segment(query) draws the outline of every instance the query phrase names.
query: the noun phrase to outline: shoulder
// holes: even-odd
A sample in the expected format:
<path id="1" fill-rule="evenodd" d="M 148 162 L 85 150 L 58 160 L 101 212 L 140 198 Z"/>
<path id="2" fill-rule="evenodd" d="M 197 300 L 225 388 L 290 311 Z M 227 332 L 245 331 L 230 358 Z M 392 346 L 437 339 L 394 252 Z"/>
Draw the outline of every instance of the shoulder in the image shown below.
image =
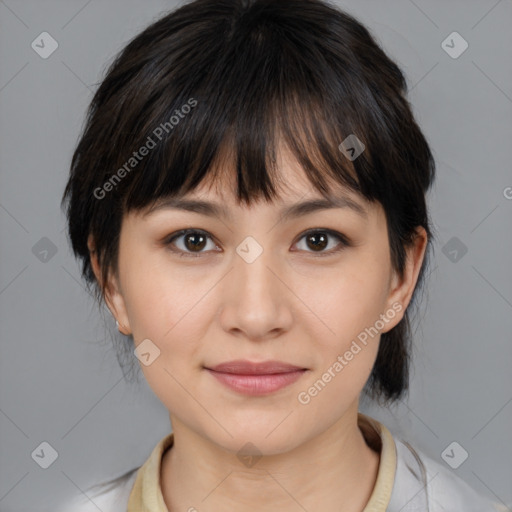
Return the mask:
<path id="1" fill-rule="evenodd" d="M 390 503 L 389 512 L 394 512 L 395 509 L 404 512 L 423 510 L 431 512 L 481 512 L 507 512 L 511 509 L 497 504 L 477 492 L 451 470 L 426 455 L 403 440 L 395 440 L 397 459 L 395 482 Z"/>
<path id="2" fill-rule="evenodd" d="M 126 512 L 129 496 L 137 475 L 138 467 L 137 467 L 112 480 L 94 485 L 85 490 L 82 494 L 78 495 L 62 506 L 57 512 L 98 512 L 99 509 L 103 512 Z"/>

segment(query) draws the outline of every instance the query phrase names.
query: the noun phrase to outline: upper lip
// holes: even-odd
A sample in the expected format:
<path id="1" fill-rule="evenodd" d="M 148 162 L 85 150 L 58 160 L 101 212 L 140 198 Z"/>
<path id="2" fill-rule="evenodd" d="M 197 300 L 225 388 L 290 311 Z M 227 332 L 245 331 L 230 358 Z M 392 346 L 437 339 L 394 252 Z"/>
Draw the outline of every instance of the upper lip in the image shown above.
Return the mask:
<path id="1" fill-rule="evenodd" d="M 270 374 L 287 373 L 300 370 L 304 370 L 307 368 L 304 368 L 280 361 L 274 360 L 270 360 L 262 362 L 253 362 L 246 360 L 234 360 L 232 361 L 225 362 L 212 367 L 206 367 L 209 369 L 218 372 L 234 374 L 251 375 L 263 375 Z"/>

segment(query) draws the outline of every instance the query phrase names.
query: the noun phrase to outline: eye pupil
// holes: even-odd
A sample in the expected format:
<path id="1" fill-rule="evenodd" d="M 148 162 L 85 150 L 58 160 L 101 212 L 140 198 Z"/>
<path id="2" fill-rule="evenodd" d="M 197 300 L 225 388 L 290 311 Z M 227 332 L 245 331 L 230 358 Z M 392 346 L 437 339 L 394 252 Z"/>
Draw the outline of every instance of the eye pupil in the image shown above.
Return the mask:
<path id="1" fill-rule="evenodd" d="M 194 248 L 200 250 L 204 248 L 206 240 L 206 238 L 203 234 L 197 233 L 190 233 L 185 236 L 185 244 L 189 250 Z M 196 239 L 196 241 L 192 241 L 192 247 L 191 245 L 190 247 L 188 242 L 192 239 Z M 202 239 L 198 243 L 197 239 Z"/>
<path id="2" fill-rule="evenodd" d="M 327 243 L 327 236 L 323 233 L 312 233 L 307 236 L 307 239 L 308 243 L 313 241 L 313 245 L 311 246 L 315 251 L 324 249 L 326 247 Z M 315 243 L 313 239 L 319 238 L 322 240 L 318 243 Z"/>

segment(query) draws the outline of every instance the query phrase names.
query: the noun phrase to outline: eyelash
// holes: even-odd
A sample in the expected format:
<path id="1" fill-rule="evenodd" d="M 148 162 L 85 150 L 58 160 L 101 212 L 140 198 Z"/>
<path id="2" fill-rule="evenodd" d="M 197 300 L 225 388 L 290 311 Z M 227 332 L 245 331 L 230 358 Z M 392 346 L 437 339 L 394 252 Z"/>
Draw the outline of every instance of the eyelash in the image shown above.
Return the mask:
<path id="1" fill-rule="evenodd" d="M 317 253 L 313 251 L 305 251 L 310 253 L 315 257 L 326 257 L 337 253 L 347 247 L 352 246 L 348 238 L 339 232 L 330 229 L 322 228 L 314 228 L 302 233 L 297 243 L 310 234 L 325 234 L 336 239 L 340 242 L 337 247 L 328 251 L 321 251 Z M 205 231 L 198 229 L 187 228 L 179 231 L 166 238 L 164 244 L 169 247 L 171 251 L 181 257 L 189 257 L 196 258 L 209 251 L 205 251 L 194 253 L 172 248 L 173 243 L 176 239 L 188 234 L 201 234 L 212 240 L 213 240 L 210 234 Z"/>

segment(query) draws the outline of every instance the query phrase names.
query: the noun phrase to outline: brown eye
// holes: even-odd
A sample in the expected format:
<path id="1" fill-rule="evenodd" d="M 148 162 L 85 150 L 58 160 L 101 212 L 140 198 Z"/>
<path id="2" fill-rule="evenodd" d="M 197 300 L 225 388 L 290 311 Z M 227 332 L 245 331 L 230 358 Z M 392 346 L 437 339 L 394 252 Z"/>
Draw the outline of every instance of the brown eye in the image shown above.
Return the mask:
<path id="1" fill-rule="evenodd" d="M 166 245 L 169 245 L 172 251 L 179 254 L 181 256 L 200 256 L 202 253 L 209 252 L 204 250 L 207 245 L 208 240 L 212 240 L 210 235 L 200 230 L 186 229 L 188 230 L 182 230 L 174 234 L 167 240 Z M 212 249 L 215 249 L 216 245 L 212 242 Z"/>
<path id="2" fill-rule="evenodd" d="M 199 250 L 203 249 L 206 244 L 206 238 L 203 234 L 194 232 L 184 235 L 184 244 L 187 249 L 192 251 Z"/>
<path id="3" fill-rule="evenodd" d="M 312 248 L 315 252 L 323 250 L 328 244 L 328 237 L 325 233 L 317 232 L 306 235 L 306 242 L 310 248 Z"/>
<path id="4" fill-rule="evenodd" d="M 185 229 L 175 233 L 168 238 L 165 244 L 169 246 L 170 250 L 180 256 L 198 257 L 209 252 L 218 250 L 217 246 L 213 241 L 212 237 L 206 232 L 196 229 Z M 305 247 L 298 247 L 302 251 L 311 253 L 317 256 L 327 256 L 337 252 L 351 245 L 347 237 L 338 232 L 326 229 L 314 229 L 304 233 L 296 245 L 300 245 L 303 239 L 305 242 Z M 209 240 L 211 243 L 210 251 L 205 249 Z"/>
<path id="5" fill-rule="evenodd" d="M 302 235 L 301 239 L 299 241 L 299 245 L 303 239 L 305 242 L 305 247 L 300 247 L 301 250 L 312 253 L 317 253 L 318 256 L 326 256 L 337 252 L 350 245 L 349 240 L 342 234 L 331 230 L 323 229 L 314 229 L 316 230 L 311 230 Z M 325 250 L 329 245 L 331 246 L 329 250 Z M 333 244 L 332 240 L 339 242 Z"/>

